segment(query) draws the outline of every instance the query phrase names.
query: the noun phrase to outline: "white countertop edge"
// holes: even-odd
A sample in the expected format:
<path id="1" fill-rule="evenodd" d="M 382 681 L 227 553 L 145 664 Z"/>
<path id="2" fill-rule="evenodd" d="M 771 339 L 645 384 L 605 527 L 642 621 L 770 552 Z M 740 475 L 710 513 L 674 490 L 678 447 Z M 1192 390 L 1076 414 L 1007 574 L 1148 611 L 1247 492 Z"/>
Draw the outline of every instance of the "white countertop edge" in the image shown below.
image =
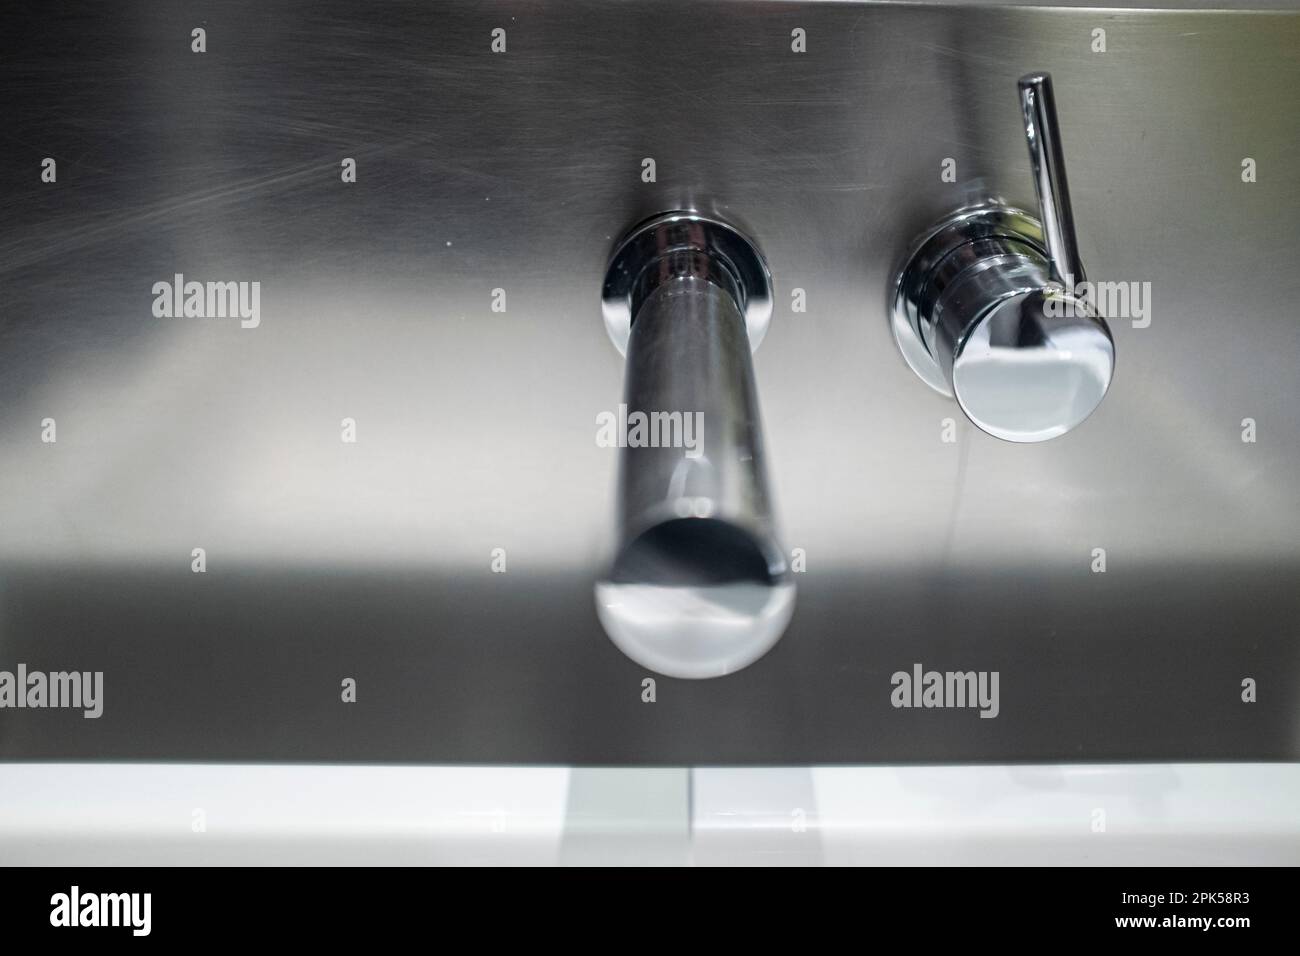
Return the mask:
<path id="1" fill-rule="evenodd" d="M 1215 864 L 1300 863 L 1300 764 L 1218 763 L 662 769 L 614 768 L 109 763 L 0 763 L 0 865 L 218 864 L 554 864 L 558 863 L 795 864 Z"/>

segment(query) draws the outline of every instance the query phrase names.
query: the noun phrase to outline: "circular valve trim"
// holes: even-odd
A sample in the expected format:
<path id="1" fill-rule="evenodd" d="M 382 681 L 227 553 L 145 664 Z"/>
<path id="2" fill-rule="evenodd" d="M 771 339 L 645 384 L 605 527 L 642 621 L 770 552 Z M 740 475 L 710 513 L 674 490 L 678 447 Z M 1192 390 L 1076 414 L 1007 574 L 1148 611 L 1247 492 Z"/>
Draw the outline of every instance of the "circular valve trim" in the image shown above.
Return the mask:
<path id="1" fill-rule="evenodd" d="M 1040 251 L 1046 257 L 1041 226 L 1024 211 L 995 202 L 990 202 L 960 210 L 936 225 L 914 244 L 892 287 L 891 326 L 896 343 L 909 367 L 931 388 L 950 399 L 955 396 L 941 368 L 922 338 L 918 325 L 918 304 L 935 267 L 954 250 L 965 243 L 984 238 L 1003 237 L 1021 241 Z"/>
<path id="2" fill-rule="evenodd" d="M 625 355 L 633 316 L 634 296 L 640 276 L 648 266 L 670 254 L 681 252 L 701 252 L 723 264 L 734 278 L 743 301 L 738 303 L 745 318 L 751 351 L 757 349 L 767 332 L 773 309 L 773 291 L 770 271 L 756 245 L 734 227 L 724 222 L 690 211 L 677 211 L 654 216 L 630 230 L 620 241 L 611 256 L 602 288 L 602 314 L 609 337 L 620 353 Z"/>

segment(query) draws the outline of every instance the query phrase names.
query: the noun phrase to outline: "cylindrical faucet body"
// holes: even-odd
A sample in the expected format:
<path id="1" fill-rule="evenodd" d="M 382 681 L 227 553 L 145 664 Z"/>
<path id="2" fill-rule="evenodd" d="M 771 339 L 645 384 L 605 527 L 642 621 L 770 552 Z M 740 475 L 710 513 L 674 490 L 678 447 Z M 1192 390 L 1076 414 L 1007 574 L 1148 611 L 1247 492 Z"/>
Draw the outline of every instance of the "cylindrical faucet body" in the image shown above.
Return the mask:
<path id="1" fill-rule="evenodd" d="M 785 574 L 785 559 L 776 543 L 764 456 L 761 422 L 745 320 L 733 294 L 708 279 L 685 275 L 660 283 L 645 299 L 632 322 L 627 351 L 624 405 L 628 416 L 636 415 L 642 434 L 634 435 L 629 425 L 629 446 L 622 451 L 619 473 L 620 550 L 611 578 L 651 580 L 661 583 L 723 583 L 743 580 L 770 583 Z"/>
<path id="2" fill-rule="evenodd" d="M 684 214 L 671 214 L 634 229 L 615 254 L 606 283 L 607 324 L 626 355 L 625 393 L 618 417 L 620 437 L 617 552 L 608 577 L 596 587 L 601 621 L 616 644 L 637 661 L 670 676 L 709 677 L 730 673 L 758 658 L 778 640 L 793 610 L 794 587 L 777 537 L 766 470 L 762 428 L 751 353 L 757 327 L 760 336 L 770 312 L 770 280 L 756 249 L 729 225 Z"/>

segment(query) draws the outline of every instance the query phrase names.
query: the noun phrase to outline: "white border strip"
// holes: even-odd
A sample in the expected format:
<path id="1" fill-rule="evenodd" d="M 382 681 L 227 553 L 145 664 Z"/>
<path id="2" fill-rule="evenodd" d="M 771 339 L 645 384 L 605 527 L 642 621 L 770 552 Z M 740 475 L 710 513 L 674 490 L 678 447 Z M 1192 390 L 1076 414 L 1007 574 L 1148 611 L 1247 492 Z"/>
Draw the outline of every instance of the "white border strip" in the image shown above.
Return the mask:
<path id="1" fill-rule="evenodd" d="M 0 763 L 0 864 L 42 865 L 199 864 L 555 864 L 559 863 L 832 864 L 1300 864 L 1300 764 L 1158 764 L 902 767 L 637 769 L 178 764 Z"/>

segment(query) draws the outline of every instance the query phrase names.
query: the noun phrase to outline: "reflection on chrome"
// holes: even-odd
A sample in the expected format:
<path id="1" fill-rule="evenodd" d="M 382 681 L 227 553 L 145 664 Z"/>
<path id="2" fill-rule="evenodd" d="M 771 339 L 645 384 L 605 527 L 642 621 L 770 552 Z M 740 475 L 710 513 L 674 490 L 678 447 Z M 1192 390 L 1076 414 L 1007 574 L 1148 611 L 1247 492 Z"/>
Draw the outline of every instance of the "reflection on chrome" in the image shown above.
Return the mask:
<path id="1" fill-rule="evenodd" d="M 790 582 L 767 585 L 750 581 L 700 587 L 606 582 L 597 583 L 595 590 L 599 620 L 615 644 L 633 660 L 659 673 L 680 678 L 709 678 L 731 674 L 763 656 L 781 637 L 794 610 L 795 586 Z"/>
<path id="2" fill-rule="evenodd" d="M 1012 442 L 1036 442 L 1063 435 L 1087 418 L 1098 406 L 1109 388 L 1114 366 L 1114 347 L 1110 335 L 1083 302 L 1058 317 L 1051 316 L 1046 304 L 1063 297 L 1036 291 L 1004 299 L 974 326 L 952 364 L 952 390 L 965 414 L 985 432 Z"/>

